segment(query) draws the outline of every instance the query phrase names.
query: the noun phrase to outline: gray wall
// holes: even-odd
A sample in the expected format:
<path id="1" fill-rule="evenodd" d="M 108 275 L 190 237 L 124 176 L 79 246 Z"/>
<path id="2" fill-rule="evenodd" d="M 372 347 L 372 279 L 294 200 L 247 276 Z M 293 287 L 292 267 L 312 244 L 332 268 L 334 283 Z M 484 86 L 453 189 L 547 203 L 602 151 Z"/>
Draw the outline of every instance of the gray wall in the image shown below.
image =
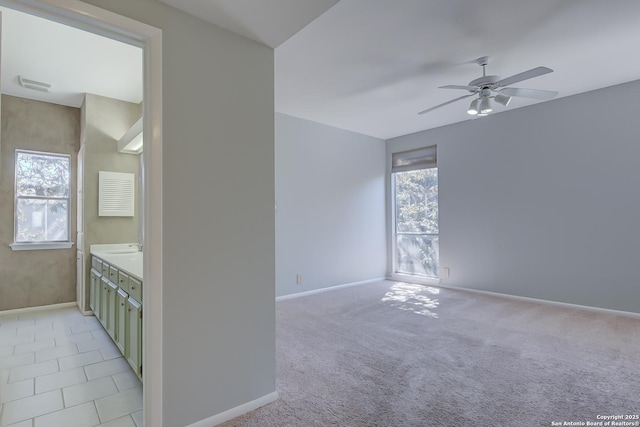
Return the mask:
<path id="1" fill-rule="evenodd" d="M 451 276 L 442 280 L 447 285 L 639 313 L 640 289 L 639 285 L 640 200 L 638 189 L 640 178 L 640 96 L 640 80 L 630 83 L 603 89 L 390 140 L 387 149 L 393 151 L 434 144 L 438 144 L 441 266 L 451 267 Z"/>
<path id="2" fill-rule="evenodd" d="M 275 391 L 274 190 L 274 100 L 273 50 L 153 0 L 89 0 L 90 3 L 163 29 L 163 209 L 164 265 L 150 267 L 163 269 L 163 418 L 165 427 L 181 427 L 266 395 Z"/>
<path id="3" fill-rule="evenodd" d="M 76 297 L 76 247 L 65 249 L 26 251 L 13 251 L 9 246 L 14 240 L 14 204 L 15 148 L 66 154 L 71 155 L 70 240 L 75 242 L 76 216 L 76 156 L 80 142 L 80 109 L 67 107 L 36 101 L 2 95 L 2 129 L 0 192 L 0 310 L 4 310 L 47 305 L 74 301 Z"/>
<path id="4" fill-rule="evenodd" d="M 89 310 L 90 245 L 95 244 L 126 243 L 138 241 L 138 232 L 137 203 L 134 217 L 98 217 L 98 183 L 99 171 L 133 173 L 139 177 L 139 155 L 125 154 L 117 152 L 117 141 L 142 115 L 141 105 L 86 93 L 82 108 L 82 132 L 84 149 L 84 199 L 83 203 L 84 241 L 83 255 L 85 260 L 85 309 Z M 135 198 L 139 198 L 139 191 L 136 191 Z"/>
<path id="5" fill-rule="evenodd" d="M 383 277 L 386 273 L 385 201 L 385 144 L 383 140 L 276 113 L 276 197 L 278 208 L 276 215 L 276 294 L 280 296 L 348 283 Z M 296 274 L 302 274 L 302 284 L 296 284 Z"/>

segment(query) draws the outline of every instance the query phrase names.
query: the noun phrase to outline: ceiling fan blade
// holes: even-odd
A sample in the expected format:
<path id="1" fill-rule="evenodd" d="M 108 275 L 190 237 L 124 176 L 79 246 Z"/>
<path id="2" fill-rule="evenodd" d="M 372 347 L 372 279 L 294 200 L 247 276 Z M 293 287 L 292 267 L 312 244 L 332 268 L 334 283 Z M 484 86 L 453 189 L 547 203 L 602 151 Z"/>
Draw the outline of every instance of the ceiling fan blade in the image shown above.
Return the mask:
<path id="1" fill-rule="evenodd" d="M 458 89 L 467 90 L 475 93 L 479 91 L 479 88 L 474 86 L 454 85 L 444 85 L 446 86 L 441 86 L 438 88 L 453 89 Z"/>
<path id="2" fill-rule="evenodd" d="M 450 104 L 455 102 L 475 95 L 476 94 L 471 94 L 465 95 L 446 102 L 438 105 L 419 112 L 417 114 L 421 115 L 434 110 Z"/>
<path id="3" fill-rule="evenodd" d="M 506 78 L 498 81 L 493 84 L 493 87 L 502 87 L 506 86 L 522 81 L 553 72 L 553 70 L 549 68 L 541 66 Z"/>
<path id="4" fill-rule="evenodd" d="M 500 93 L 506 96 L 510 96 L 530 98 L 544 100 L 548 100 L 553 98 L 557 96 L 559 92 L 555 91 L 540 90 L 536 89 L 512 88 L 506 88 L 500 91 Z"/>

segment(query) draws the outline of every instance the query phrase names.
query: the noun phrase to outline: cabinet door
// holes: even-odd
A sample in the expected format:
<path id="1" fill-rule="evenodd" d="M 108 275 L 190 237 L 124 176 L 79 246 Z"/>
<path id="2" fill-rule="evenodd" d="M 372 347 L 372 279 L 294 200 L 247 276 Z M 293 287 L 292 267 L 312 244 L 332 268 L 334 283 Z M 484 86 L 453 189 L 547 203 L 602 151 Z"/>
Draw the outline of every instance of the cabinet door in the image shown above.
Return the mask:
<path id="1" fill-rule="evenodd" d="M 117 321 L 116 344 L 124 356 L 128 358 L 128 349 L 127 340 L 128 326 L 126 320 L 127 316 L 126 315 L 128 306 L 127 303 L 128 295 L 120 288 L 117 293 L 117 297 L 116 301 L 117 307 Z"/>
<path id="2" fill-rule="evenodd" d="M 127 360 L 134 370 L 134 371 L 140 378 L 142 373 L 141 365 L 142 355 L 142 308 L 140 303 L 130 297 L 127 301 L 127 309 L 128 337 L 127 335 L 128 351 Z"/>
<path id="3" fill-rule="evenodd" d="M 113 266 L 110 266 L 109 273 L 109 278 L 112 283 L 117 284 L 118 284 L 118 278 L 119 270 Z"/>
<path id="4" fill-rule="evenodd" d="M 103 326 L 106 328 L 108 308 L 107 309 L 108 299 L 108 295 L 107 291 L 108 287 L 108 282 L 105 276 L 100 277 L 100 300 L 99 319 Z"/>
<path id="5" fill-rule="evenodd" d="M 109 276 L 110 265 L 103 261 L 101 265 L 102 271 L 102 275 L 108 278 Z"/>
<path id="6" fill-rule="evenodd" d="M 139 302 L 143 302 L 142 297 L 142 282 L 138 280 L 133 277 L 129 277 L 129 295 Z"/>
<path id="7" fill-rule="evenodd" d="M 97 284 L 96 286 L 97 277 L 94 271 L 92 269 L 90 272 L 90 307 L 94 314 L 97 314 L 96 303 L 96 294 Z"/>
<path id="8" fill-rule="evenodd" d="M 94 315 L 99 319 L 101 316 L 101 275 L 96 272 L 92 272 L 92 278 L 96 279 L 91 281 L 94 287 L 92 290 L 95 297 L 94 308 L 93 307 Z"/>
<path id="9" fill-rule="evenodd" d="M 129 293 L 129 276 L 125 273 L 121 271 L 118 274 L 118 283 L 117 283 L 120 288 L 126 292 L 124 293 Z"/>
<path id="10" fill-rule="evenodd" d="M 108 281 L 107 294 L 107 303 L 106 328 L 109 335 L 115 340 L 116 338 L 116 330 L 117 308 L 116 304 L 117 290 L 117 286 Z"/>

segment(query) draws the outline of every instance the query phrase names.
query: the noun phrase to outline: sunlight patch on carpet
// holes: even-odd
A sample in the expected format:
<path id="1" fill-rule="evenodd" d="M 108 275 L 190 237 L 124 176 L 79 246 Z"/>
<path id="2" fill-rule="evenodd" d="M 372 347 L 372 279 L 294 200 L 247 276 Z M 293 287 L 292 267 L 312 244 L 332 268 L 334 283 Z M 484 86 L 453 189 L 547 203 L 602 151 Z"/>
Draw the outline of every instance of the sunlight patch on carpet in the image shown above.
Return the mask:
<path id="1" fill-rule="evenodd" d="M 380 301 L 390 303 L 391 306 L 407 311 L 410 311 L 416 314 L 438 318 L 438 314 L 434 311 L 439 307 L 439 300 L 431 297 L 440 293 L 440 289 L 423 285 L 407 283 L 395 283 Z"/>

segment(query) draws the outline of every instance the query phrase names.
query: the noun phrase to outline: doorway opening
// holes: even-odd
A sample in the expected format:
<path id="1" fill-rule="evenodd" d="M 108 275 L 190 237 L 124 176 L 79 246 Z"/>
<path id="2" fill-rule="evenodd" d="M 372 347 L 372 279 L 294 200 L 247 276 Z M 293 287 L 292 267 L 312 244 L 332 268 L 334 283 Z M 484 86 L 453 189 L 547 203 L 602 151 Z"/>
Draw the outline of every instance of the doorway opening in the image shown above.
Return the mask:
<path id="1" fill-rule="evenodd" d="M 144 426 L 162 426 L 162 276 L 161 272 L 162 256 L 162 136 L 161 128 L 162 108 L 162 85 L 161 30 L 77 0 L 68 0 L 63 3 L 46 0 L 0 0 L 0 5 L 21 12 L 131 45 L 142 49 L 144 83 L 142 112 L 145 138 L 142 160 L 145 188 L 143 201 L 145 246 L 143 267 L 146 285 L 143 290 L 145 305 L 143 324 L 144 348 L 143 359 L 145 367 L 143 375 L 144 389 L 143 403 L 144 415 Z"/>

